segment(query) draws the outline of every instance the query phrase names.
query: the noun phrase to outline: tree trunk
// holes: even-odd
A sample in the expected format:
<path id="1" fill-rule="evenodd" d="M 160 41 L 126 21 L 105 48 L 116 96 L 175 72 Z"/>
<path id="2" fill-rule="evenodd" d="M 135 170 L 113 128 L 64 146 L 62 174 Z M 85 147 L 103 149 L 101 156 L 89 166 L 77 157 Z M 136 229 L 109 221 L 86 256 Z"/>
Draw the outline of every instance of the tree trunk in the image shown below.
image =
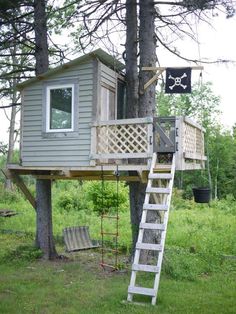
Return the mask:
<path id="1" fill-rule="evenodd" d="M 127 92 L 127 118 L 131 118 L 153 116 L 155 111 L 155 85 L 150 86 L 148 90 L 144 92 L 143 87 L 146 82 L 154 75 L 151 73 L 141 71 L 141 66 L 155 66 L 156 60 L 155 24 L 154 26 L 155 14 L 154 5 L 153 1 L 140 1 L 140 28 L 139 32 L 140 48 L 140 73 L 138 81 L 137 64 L 137 3 L 131 0 L 126 0 L 126 30 L 127 34 L 126 45 L 126 70 Z M 138 183 L 129 183 L 130 199 L 130 206 L 131 216 L 133 248 L 132 253 L 134 253 L 134 250 L 137 239 L 139 227 L 145 195 L 146 184 Z"/>
<path id="2" fill-rule="evenodd" d="M 143 71 L 142 67 L 156 67 L 156 47 L 155 24 L 155 9 L 153 0 L 140 0 L 140 19 L 139 36 L 140 58 L 139 85 L 139 117 L 155 116 L 156 101 L 155 92 L 155 84 L 151 84 L 145 91 L 144 89 L 144 84 L 146 83 L 153 77 L 154 73 L 150 71 Z M 145 230 L 144 235 L 143 241 L 147 243 L 155 243 L 159 240 L 156 236 L 156 232 L 152 230 Z M 158 212 L 154 211 L 149 211 L 147 217 L 147 222 L 152 223 L 160 223 L 161 218 Z M 143 263 L 147 263 L 149 256 L 148 251 L 143 251 L 140 258 Z M 146 185 L 143 185 L 142 189 L 145 191 Z M 150 202 L 154 202 L 151 196 L 150 197 Z M 141 193 L 144 195 L 146 193 Z"/>
<path id="3" fill-rule="evenodd" d="M 14 134 L 15 136 L 15 125 L 17 109 L 14 105 L 11 109 L 10 125 L 9 130 L 8 148 L 7 159 L 7 164 L 13 162 L 14 147 L 15 141 Z M 15 87 L 17 83 L 17 80 L 14 75 L 12 80 L 9 81 L 10 87 L 13 89 L 13 93 L 11 98 L 12 104 L 17 103 L 17 93 Z M 16 65 L 18 62 L 16 55 L 17 48 L 16 44 L 10 49 L 12 64 Z M 5 182 L 5 188 L 9 190 L 13 190 L 13 185 L 11 179 L 7 178 Z M 16 34 L 14 28 L 12 31 L 15 36 Z"/>
<path id="4" fill-rule="evenodd" d="M 16 111 L 16 106 L 13 106 L 11 109 L 11 116 L 10 121 L 9 136 L 8 145 L 7 160 L 7 164 L 11 163 L 13 160 L 14 149 L 14 145 L 15 139 L 14 141 L 15 129 Z M 9 190 L 12 190 L 13 187 L 12 182 L 11 180 L 7 178 L 5 182 L 5 188 Z M 12 99 L 12 103 L 16 103 L 16 99 L 17 99 L 16 95 L 16 91 L 14 91 L 13 94 Z"/>
<path id="5" fill-rule="evenodd" d="M 155 9 L 153 0 L 140 0 L 140 20 L 139 35 L 140 57 L 139 85 L 139 117 L 155 116 L 156 101 L 155 92 L 155 84 L 151 84 L 144 92 L 144 84 L 148 82 L 153 76 L 153 72 L 149 71 L 143 71 L 141 67 L 155 67 L 157 58 L 156 57 L 156 47 L 155 24 Z"/>
<path id="6" fill-rule="evenodd" d="M 138 71 L 137 58 L 138 54 L 137 49 L 137 5 L 135 1 L 131 0 L 127 0 L 126 3 L 126 46 L 125 44 L 126 50 L 125 54 L 126 72 L 126 82 L 127 86 L 126 99 L 127 103 L 126 110 L 126 118 L 138 118 Z"/>
<path id="7" fill-rule="evenodd" d="M 125 54 L 126 70 L 126 82 L 127 86 L 126 99 L 127 104 L 126 109 L 126 118 L 138 118 L 138 75 L 137 54 L 138 56 L 137 47 L 138 42 L 137 37 L 137 5 L 135 1 L 131 0 L 126 0 L 126 50 Z M 145 191 L 142 184 L 138 182 L 130 182 L 129 186 L 130 211 L 132 234 L 132 252 L 131 256 L 135 255 L 134 254 L 135 245 L 137 241 L 140 219 L 141 219 L 142 209 L 144 198 L 144 193 Z M 129 160 L 129 164 L 135 161 L 133 160 Z M 134 173 L 130 172 L 128 173 L 131 175 Z"/>
<path id="8" fill-rule="evenodd" d="M 211 193 L 211 200 L 212 198 L 212 190 L 213 192 L 212 187 L 213 187 L 212 180 L 211 172 L 210 168 L 209 153 L 209 149 L 208 136 L 206 136 L 206 144 L 205 146 L 207 159 L 206 162 L 207 169 L 208 179 L 209 186 Z"/>
<path id="9" fill-rule="evenodd" d="M 37 194 L 36 198 L 37 208 L 37 216 L 36 220 L 37 232 L 37 245 L 42 251 L 44 255 L 42 256 L 46 259 L 54 259 L 57 255 L 53 239 L 52 217 L 51 196 L 51 180 L 42 180 L 38 179 L 36 182 L 36 188 Z"/>
<path id="10" fill-rule="evenodd" d="M 219 158 L 217 158 L 216 163 L 216 167 L 215 182 L 214 195 L 214 199 L 217 200 L 218 200 L 218 183 L 219 167 Z"/>
<path id="11" fill-rule="evenodd" d="M 57 255 L 53 239 L 52 218 L 51 195 L 51 180 L 40 180 L 36 179 L 36 197 L 37 203 L 36 214 L 37 218 L 36 241 L 36 246 L 42 250 L 44 255 L 44 259 L 54 259 Z M 47 24 L 45 4 L 45 0 L 34 0 L 34 19 L 35 41 L 36 75 L 41 74 L 48 70 L 49 64 L 48 50 L 47 37 Z"/>
<path id="12" fill-rule="evenodd" d="M 34 0 L 34 20 L 35 42 L 35 47 L 36 69 L 36 75 L 38 75 L 43 73 L 47 71 L 49 67 L 48 49 L 47 36 L 47 22 L 46 13 L 45 0 Z"/>
<path id="13" fill-rule="evenodd" d="M 142 215 L 143 206 L 145 195 L 146 185 L 139 182 L 130 182 L 129 185 L 130 208 L 131 225 L 132 231 L 132 252 L 131 257 L 133 257 L 135 252 L 135 246 L 137 241 L 139 229 L 139 226 Z"/>

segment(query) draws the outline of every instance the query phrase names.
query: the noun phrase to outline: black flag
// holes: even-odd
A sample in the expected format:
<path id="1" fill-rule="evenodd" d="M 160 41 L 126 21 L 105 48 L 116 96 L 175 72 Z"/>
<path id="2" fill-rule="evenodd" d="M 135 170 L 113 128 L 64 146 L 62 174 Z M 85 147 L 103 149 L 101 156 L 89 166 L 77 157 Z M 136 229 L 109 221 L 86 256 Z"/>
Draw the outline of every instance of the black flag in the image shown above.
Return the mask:
<path id="1" fill-rule="evenodd" d="M 165 92 L 169 94 L 176 93 L 191 93 L 191 68 L 166 68 L 166 77 Z"/>

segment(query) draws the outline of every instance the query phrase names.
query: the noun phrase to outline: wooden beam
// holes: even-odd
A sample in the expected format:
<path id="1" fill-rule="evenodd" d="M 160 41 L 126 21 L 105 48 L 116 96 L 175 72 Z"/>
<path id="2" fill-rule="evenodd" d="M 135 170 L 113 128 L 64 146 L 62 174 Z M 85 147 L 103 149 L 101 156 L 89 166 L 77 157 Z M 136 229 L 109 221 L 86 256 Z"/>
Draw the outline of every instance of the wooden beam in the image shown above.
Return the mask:
<path id="1" fill-rule="evenodd" d="M 183 154 L 184 158 L 189 159 L 191 159 L 201 161 L 205 161 L 207 160 L 207 156 L 201 154 L 196 152 L 194 153 L 184 152 Z"/>
<path id="2" fill-rule="evenodd" d="M 52 175 L 44 175 L 40 174 L 42 175 L 34 175 L 35 178 L 38 179 L 62 180 L 73 180 L 92 181 L 101 180 L 101 175 L 93 176 L 82 176 L 84 175 L 78 176 L 68 177 L 64 176 Z M 138 182 L 140 181 L 140 177 L 138 175 L 136 176 L 120 176 L 119 179 L 120 181 L 131 182 Z M 114 181 L 116 180 L 116 176 L 112 175 L 110 176 L 105 176 L 105 180 L 108 181 Z"/>
<path id="3" fill-rule="evenodd" d="M 141 181 L 141 183 L 147 183 L 147 181 L 148 173 L 146 172 L 141 171 L 137 171 L 139 177 L 139 181 Z"/>
<path id="4" fill-rule="evenodd" d="M 158 80 L 160 75 L 164 72 L 164 69 L 160 70 L 159 69 L 158 73 L 153 76 L 144 86 L 144 90 L 145 90 L 153 83 L 157 80 Z"/>
<path id="5" fill-rule="evenodd" d="M 150 158 L 152 157 L 152 153 L 143 153 L 139 152 L 141 153 L 105 153 L 90 155 L 90 158 L 93 159 L 99 159 L 97 160 L 104 159 L 126 159 L 133 158 L 131 159 L 140 158 Z"/>
<path id="6" fill-rule="evenodd" d="M 13 172 L 6 169 L 1 169 L 5 176 L 13 181 L 19 188 L 31 204 L 32 205 L 35 210 L 36 208 L 36 201 L 35 199 L 21 178 L 18 174 Z"/>
<path id="7" fill-rule="evenodd" d="M 56 172 L 60 175 L 66 169 L 70 170 L 72 177 L 75 172 L 79 172 L 83 173 L 88 172 L 93 174 L 98 171 L 99 173 L 101 170 L 101 163 L 100 165 L 92 166 L 85 166 L 61 167 L 63 166 L 56 167 L 34 166 L 28 167 L 30 166 L 21 166 L 17 164 L 8 164 L 7 167 L 10 171 L 13 171 L 19 174 L 25 175 L 29 174 L 36 175 L 46 171 L 52 173 L 52 172 Z M 143 161 L 143 164 L 119 164 L 119 170 L 122 171 L 135 171 L 139 170 L 141 171 L 145 171 L 149 170 L 149 168 L 146 162 L 144 163 Z M 110 163 L 108 164 L 103 164 L 103 170 L 106 171 L 110 171 L 112 172 L 116 170 L 116 164 L 112 164 Z"/>
<path id="8" fill-rule="evenodd" d="M 100 126 L 117 125 L 125 125 L 138 124 L 153 123 L 153 117 L 145 117 L 143 118 L 122 119 L 116 120 L 98 121 L 94 122 L 90 125 L 93 127 Z"/>

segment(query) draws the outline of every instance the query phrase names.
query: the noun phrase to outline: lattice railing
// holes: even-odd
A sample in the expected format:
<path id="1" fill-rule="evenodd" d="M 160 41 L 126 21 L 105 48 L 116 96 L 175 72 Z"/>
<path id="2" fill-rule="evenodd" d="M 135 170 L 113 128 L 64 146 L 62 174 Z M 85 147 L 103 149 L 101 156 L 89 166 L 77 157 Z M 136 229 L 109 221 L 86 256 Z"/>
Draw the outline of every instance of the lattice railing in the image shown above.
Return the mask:
<path id="1" fill-rule="evenodd" d="M 153 134 L 152 118 L 137 118 L 139 119 L 134 119 L 112 120 L 104 122 L 97 123 L 93 125 L 92 130 L 91 159 L 101 159 L 105 158 L 112 159 L 141 158 L 151 157 L 153 150 L 152 146 Z"/>
<path id="2" fill-rule="evenodd" d="M 183 124 L 183 131 L 184 135 L 183 140 L 184 138 L 183 145 L 183 151 L 185 155 L 185 158 L 202 159 L 203 159 L 204 155 L 204 133 L 202 128 L 199 128 L 195 126 L 197 125 L 190 124 L 189 120 L 187 121 L 185 120 Z"/>
<path id="3" fill-rule="evenodd" d="M 95 165 L 97 160 L 103 163 L 108 163 L 112 160 L 118 159 L 122 160 L 126 160 L 130 158 L 150 158 L 153 153 L 153 118 L 139 118 L 137 119 L 133 119 L 113 120 L 94 123 L 91 129 L 91 164 Z M 204 162 L 206 159 L 204 152 L 204 129 L 198 124 L 186 117 L 176 117 L 176 167 L 177 170 L 200 169 L 204 166 Z"/>
<path id="4" fill-rule="evenodd" d="M 177 122 L 178 136 L 177 140 L 178 142 L 178 150 L 176 158 L 177 158 L 177 169 L 179 170 L 196 169 L 200 169 L 204 167 L 204 162 L 206 159 L 204 148 L 204 134 L 205 130 L 201 126 L 190 119 L 186 117 L 177 117 L 178 124 Z"/>

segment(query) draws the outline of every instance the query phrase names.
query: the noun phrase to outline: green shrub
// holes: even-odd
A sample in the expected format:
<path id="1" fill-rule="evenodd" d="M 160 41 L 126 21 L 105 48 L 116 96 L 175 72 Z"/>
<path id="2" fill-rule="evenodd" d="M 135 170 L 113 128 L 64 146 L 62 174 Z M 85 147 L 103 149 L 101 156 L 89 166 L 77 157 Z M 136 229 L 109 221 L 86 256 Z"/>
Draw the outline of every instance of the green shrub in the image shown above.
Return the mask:
<path id="1" fill-rule="evenodd" d="M 71 211 L 76 210 L 78 211 L 84 209 L 84 204 L 82 200 L 81 200 L 82 198 L 80 194 L 74 190 L 70 190 L 72 191 L 61 191 L 57 199 L 56 204 L 60 210 L 64 210 L 68 212 Z"/>
<path id="2" fill-rule="evenodd" d="M 12 190 L 7 190 L 4 188 L 4 184 L 0 184 L 0 196 L 1 202 L 10 203 L 19 201 L 21 197 L 20 193 L 16 190 L 10 191 Z"/>
<path id="3" fill-rule="evenodd" d="M 183 199 L 190 200 L 194 197 L 193 196 L 192 186 L 188 185 L 183 191 L 182 195 Z"/>
<path id="4" fill-rule="evenodd" d="M 86 187 L 87 197 L 89 201 L 92 201 L 94 210 L 99 214 L 104 213 L 109 213 L 107 212 L 113 213 L 115 212 L 118 204 L 119 211 L 123 211 L 128 208 L 128 194 L 127 187 L 123 184 L 119 182 L 118 191 L 118 196 L 117 193 L 117 186 L 115 182 L 104 182 L 104 188 L 101 182 L 89 182 Z"/>

